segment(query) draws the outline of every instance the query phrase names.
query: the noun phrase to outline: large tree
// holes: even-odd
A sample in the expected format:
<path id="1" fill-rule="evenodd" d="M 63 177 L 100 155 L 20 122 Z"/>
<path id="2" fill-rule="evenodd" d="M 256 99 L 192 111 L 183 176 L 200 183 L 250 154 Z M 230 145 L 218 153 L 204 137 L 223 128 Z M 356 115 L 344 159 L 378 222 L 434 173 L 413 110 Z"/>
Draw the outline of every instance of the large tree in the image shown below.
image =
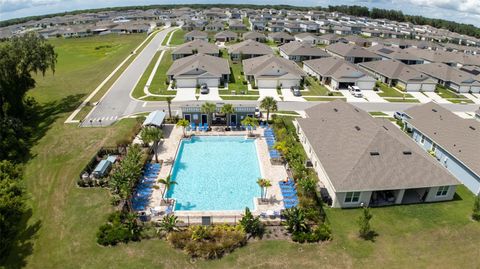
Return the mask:
<path id="1" fill-rule="evenodd" d="M 260 108 L 265 109 L 267 112 L 267 123 L 269 120 L 270 112 L 275 111 L 277 111 L 277 102 L 273 97 L 269 96 L 268 96 L 261 100 L 260 104 Z"/>

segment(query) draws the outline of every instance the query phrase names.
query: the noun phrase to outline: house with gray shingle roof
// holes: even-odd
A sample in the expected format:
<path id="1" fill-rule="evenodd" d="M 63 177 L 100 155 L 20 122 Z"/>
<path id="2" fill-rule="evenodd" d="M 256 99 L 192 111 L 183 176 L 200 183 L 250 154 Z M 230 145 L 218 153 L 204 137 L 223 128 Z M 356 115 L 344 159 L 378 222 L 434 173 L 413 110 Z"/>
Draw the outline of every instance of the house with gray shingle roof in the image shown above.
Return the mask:
<path id="1" fill-rule="evenodd" d="M 384 83 L 404 90 L 407 92 L 416 92 L 420 91 L 427 92 L 433 92 L 436 87 L 437 81 L 425 74 L 408 65 L 396 60 L 385 60 L 381 61 L 375 61 L 358 64 L 362 68 Z"/>
<path id="2" fill-rule="evenodd" d="M 457 92 L 463 93 L 467 93 L 471 91 L 475 93 L 480 93 L 480 82 L 471 74 L 460 70 L 442 63 L 431 63 L 427 64 L 414 65 L 412 66 L 419 71 L 430 76 L 431 77 L 436 79 L 437 83 L 449 88 Z"/>
<path id="3" fill-rule="evenodd" d="M 172 65 L 167 72 L 167 76 L 168 82 L 175 81 L 177 88 L 194 88 L 204 83 L 211 87 L 217 87 L 229 81 L 230 71 L 228 60 L 218 57 L 202 54 L 194 54 L 174 61 Z"/>
<path id="4" fill-rule="evenodd" d="M 273 54 L 273 50 L 268 46 L 262 43 L 260 43 L 250 39 L 232 45 L 228 48 L 228 52 L 232 60 L 242 60 L 265 55 Z"/>
<path id="5" fill-rule="evenodd" d="M 264 34 L 257 32 L 247 32 L 242 34 L 242 38 L 245 40 L 253 40 L 259 42 L 265 42 L 266 40 L 266 36 Z"/>
<path id="6" fill-rule="evenodd" d="M 316 59 L 326 57 L 330 57 L 330 55 L 324 50 L 313 45 L 313 44 L 296 41 L 292 41 L 283 45 L 279 47 L 279 51 L 281 56 L 286 59 L 292 60 L 297 62 L 301 62 L 307 60 Z"/>
<path id="7" fill-rule="evenodd" d="M 384 59 L 392 59 L 397 60 L 409 65 L 418 64 L 423 64 L 424 60 L 419 57 L 415 54 L 411 53 L 409 50 L 397 48 L 395 47 L 389 47 L 381 45 L 376 45 L 366 49 L 380 56 Z"/>
<path id="8" fill-rule="evenodd" d="M 237 33 L 230 31 L 222 31 L 214 35 L 215 38 L 215 41 L 222 42 L 229 42 L 236 41 L 237 39 Z"/>
<path id="9" fill-rule="evenodd" d="M 480 194 L 480 122 L 473 119 L 465 119 L 461 118 L 450 111 L 435 103 L 432 102 L 418 106 L 415 106 L 405 110 L 404 122 L 406 128 L 412 130 L 412 139 L 419 145 L 422 150 L 428 151 L 439 164 L 444 167 L 475 194 Z"/>
<path id="10" fill-rule="evenodd" d="M 295 39 L 293 36 L 285 32 L 274 32 L 276 33 L 271 33 L 268 35 L 268 39 L 273 42 L 281 44 L 287 43 L 291 41 L 294 41 Z"/>
<path id="11" fill-rule="evenodd" d="M 334 90 L 346 89 L 350 86 L 357 86 L 363 90 L 372 90 L 375 85 L 375 79 L 364 72 L 354 65 L 341 59 L 334 57 L 329 57 L 305 61 L 304 60 L 303 69 L 307 74 L 316 78 L 323 84 Z"/>
<path id="12" fill-rule="evenodd" d="M 199 53 L 214 56 L 219 56 L 220 51 L 219 47 L 214 44 L 207 42 L 203 40 L 194 40 L 180 45 L 173 50 L 171 54 L 172 55 L 172 59 L 175 60 L 188 56 Z"/>
<path id="13" fill-rule="evenodd" d="M 359 109 L 352 105 L 340 100 L 336 100 L 325 104 L 320 104 L 306 110 L 307 118 L 298 118 L 293 122 L 300 140 L 322 184 L 321 192 L 327 191 L 330 197 L 332 207 L 342 208 L 368 206 L 380 206 L 453 200 L 457 186 L 461 183 L 427 153 L 418 147 L 407 135 L 385 118 L 374 118 L 364 111 Z"/>
<path id="14" fill-rule="evenodd" d="M 305 72 L 294 62 L 271 54 L 242 61 L 244 73 L 248 81 L 253 82 L 260 88 L 284 88 L 288 89 L 294 86 L 300 86 L 305 76 Z"/>
<path id="15" fill-rule="evenodd" d="M 355 64 L 357 63 L 381 60 L 382 58 L 376 54 L 356 45 L 348 44 L 337 42 L 337 43 L 330 45 L 326 47 L 326 51 L 332 55 L 338 57 L 347 61 Z"/>
<path id="16" fill-rule="evenodd" d="M 313 44 L 317 44 L 319 40 L 317 35 L 315 35 L 311 33 L 301 33 L 294 36 L 295 40 L 298 41 Z"/>
<path id="17" fill-rule="evenodd" d="M 202 40 L 208 42 L 208 35 L 206 32 L 195 30 L 192 31 L 187 33 L 184 36 L 185 41 Z"/>

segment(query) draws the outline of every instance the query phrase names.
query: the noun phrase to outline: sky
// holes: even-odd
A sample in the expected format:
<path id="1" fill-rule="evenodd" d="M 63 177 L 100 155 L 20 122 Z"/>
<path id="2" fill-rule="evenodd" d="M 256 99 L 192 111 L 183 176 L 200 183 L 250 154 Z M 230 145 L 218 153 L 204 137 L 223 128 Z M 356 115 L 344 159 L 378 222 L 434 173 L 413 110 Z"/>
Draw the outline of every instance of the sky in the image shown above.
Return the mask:
<path id="1" fill-rule="evenodd" d="M 295 0 L 284 0 L 280 1 L 268 0 L 202 0 L 198 1 L 180 0 L 173 1 L 157 0 L 67 0 L 0 0 L 0 21 L 15 18 L 35 15 L 39 15 L 84 9 L 107 7 L 138 5 L 167 4 L 198 3 L 222 3 L 226 4 L 230 3 L 255 4 L 283 4 L 309 6 L 318 6 L 339 5 L 343 4 L 350 5 L 358 5 L 388 9 L 400 10 L 407 14 L 436 18 L 440 18 L 459 22 L 472 24 L 480 27 L 480 0 L 305 0 L 301 1 Z"/>

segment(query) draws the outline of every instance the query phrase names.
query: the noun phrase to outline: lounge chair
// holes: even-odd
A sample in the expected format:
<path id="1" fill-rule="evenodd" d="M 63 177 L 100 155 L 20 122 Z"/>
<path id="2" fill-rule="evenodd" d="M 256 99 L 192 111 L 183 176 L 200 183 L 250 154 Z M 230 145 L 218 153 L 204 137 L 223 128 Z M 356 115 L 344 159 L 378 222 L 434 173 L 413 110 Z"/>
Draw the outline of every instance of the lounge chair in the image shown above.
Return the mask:
<path id="1" fill-rule="evenodd" d="M 204 131 L 207 132 L 209 128 L 209 127 L 208 123 L 205 123 L 204 126 Z"/>

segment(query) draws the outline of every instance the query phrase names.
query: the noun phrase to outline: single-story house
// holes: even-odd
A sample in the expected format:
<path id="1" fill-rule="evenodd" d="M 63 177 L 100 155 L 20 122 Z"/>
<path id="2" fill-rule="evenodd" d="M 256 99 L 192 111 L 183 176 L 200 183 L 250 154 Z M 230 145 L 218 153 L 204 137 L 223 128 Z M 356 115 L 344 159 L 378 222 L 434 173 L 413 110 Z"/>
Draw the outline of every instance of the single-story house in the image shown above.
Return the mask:
<path id="1" fill-rule="evenodd" d="M 206 32 L 195 30 L 192 31 L 187 33 L 184 36 L 185 41 L 202 40 L 208 42 L 208 35 Z"/>
<path id="2" fill-rule="evenodd" d="M 237 61 L 265 55 L 273 54 L 273 50 L 268 46 L 262 43 L 249 39 L 232 45 L 228 48 L 228 52 L 232 60 Z"/>
<path id="3" fill-rule="evenodd" d="M 476 119 L 480 121 L 480 107 L 479 109 L 475 111 L 475 119 Z"/>
<path id="4" fill-rule="evenodd" d="M 316 59 L 326 57 L 331 57 L 324 49 L 319 48 L 314 45 L 310 43 L 306 43 L 297 41 L 293 41 L 288 43 L 284 44 L 279 47 L 279 51 L 281 56 L 286 59 L 292 60 L 297 62 L 301 62 L 307 60 Z"/>
<path id="5" fill-rule="evenodd" d="M 400 61 L 405 64 L 412 65 L 419 64 L 423 64 L 424 60 L 419 57 L 415 54 L 410 53 L 410 51 L 405 49 L 402 49 L 394 47 L 381 45 L 379 44 L 366 49 L 382 57 L 382 59 L 392 59 Z"/>
<path id="6" fill-rule="evenodd" d="M 345 40 L 341 37 L 335 34 L 326 34 L 318 37 L 318 43 L 321 44 L 326 45 L 330 45 L 335 43 L 339 41 L 339 39 Z"/>
<path id="7" fill-rule="evenodd" d="M 450 111 L 435 103 L 432 102 L 418 106 L 414 106 L 406 110 L 404 118 L 405 127 L 412 131 L 412 139 L 424 150 L 429 152 L 436 160 L 476 195 L 480 194 L 480 122 L 473 119 L 464 119 L 456 115 Z"/>
<path id="8" fill-rule="evenodd" d="M 347 42 L 344 42 L 344 43 L 356 45 L 362 47 L 369 47 L 372 45 L 371 41 L 365 38 L 359 37 L 361 36 L 347 36 L 342 39 L 342 40 Z"/>
<path id="9" fill-rule="evenodd" d="M 412 140 L 397 127 L 386 118 L 374 118 L 366 112 L 350 104 L 340 100 L 330 102 L 317 105 L 306 110 L 307 118 L 298 118 L 293 122 L 299 138 L 321 183 L 321 192 L 327 191 L 332 203 L 332 207 L 341 208 L 382 206 L 404 204 L 445 201 L 452 200 L 459 182 L 445 169 L 427 153 L 419 148 Z"/>
<path id="10" fill-rule="evenodd" d="M 264 34 L 257 32 L 245 32 L 247 33 L 243 33 L 242 38 L 245 40 L 253 40 L 259 42 L 265 42 L 266 40 L 266 36 Z"/>
<path id="11" fill-rule="evenodd" d="M 309 75 L 315 77 L 323 84 L 329 86 L 332 90 L 346 89 L 350 86 L 357 86 L 363 90 L 371 90 L 374 88 L 376 80 L 362 71 L 356 66 L 339 58 L 331 57 L 318 59 L 306 61 L 304 61 L 303 70 Z"/>
<path id="12" fill-rule="evenodd" d="M 295 39 L 293 36 L 285 32 L 274 32 L 276 33 L 271 33 L 268 35 L 268 39 L 276 43 L 282 44 L 287 43 L 291 41 L 294 41 Z"/>
<path id="13" fill-rule="evenodd" d="M 326 47 L 326 51 L 333 56 L 338 57 L 354 64 L 364 62 L 374 61 L 383 59 L 382 57 L 359 46 L 350 44 L 346 44 L 341 42 L 337 42 Z"/>
<path id="14" fill-rule="evenodd" d="M 207 42 L 203 40 L 198 39 L 180 45 L 173 50 L 171 54 L 172 55 L 172 59 L 175 60 L 188 56 L 199 53 L 205 54 L 213 56 L 219 56 L 220 51 L 219 47 L 214 44 Z"/>
<path id="15" fill-rule="evenodd" d="M 463 93 L 467 93 L 471 91 L 475 93 L 480 93 L 480 82 L 472 75 L 468 73 L 442 63 L 430 63 L 428 64 L 413 65 L 412 67 L 423 73 L 428 75 L 433 78 L 437 80 L 437 83 L 449 88 L 457 92 Z"/>
<path id="16" fill-rule="evenodd" d="M 167 72 L 167 76 L 168 82 L 175 81 L 177 88 L 194 88 L 204 83 L 211 87 L 217 87 L 229 81 L 230 71 L 230 67 L 227 59 L 203 54 L 196 54 L 175 60 Z"/>
<path id="17" fill-rule="evenodd" d="M 215 31 L 213 32 L 223 31 L 225 27 L 223 23 L 221 22 L 211 22 L 205 26 L 205 30 L 208 31 Z"/>
<path id="18" fill-rule="evenodd" d="M 218 33 L 213 37 L 215 37 L 215 41 L 222 42 L 231 42 L 237 40 L 237 35 L 235 32 L 229 31 L 223 31 Z"/>
<path id="19" fill-rule="evenodd" d="M 436 88 L 437 81 L 429 76 L 408 65 L 396 60 L 385 60 L 381 61 L 376 61 L 361 63 L 358 65 L 379 80 L 387 84 L 404 90 L 408 92 L 416 92 L 420 91 L 429 92 L 433 92 Z"/>
<path id="20" fill-rule="evenodd" d="M 246 106 L 238 104 L 234 104 L 234 113 L 227 115 L 222 113 L 221 110 L 222 105 L 217 104 L 216 111 L 213 115 L 212 121 L 212 125 L 226 125 L 230 126 L 234 125 L 237 126 L 241 125 L 241 121 L 246 117 L 254 117 L 256 106 Z M 196 104 L 192 105 L 181 107 L 182 117 L 192 123 L 195 123 L 196 125 L 208 123 L 207 117 L 209 116 L 201 111 L 201 104 Z"/>
<path id="21" fill-rule="evenodd" d="M 305 78 L 305 72 L 294 62 L 271 54 L 263 56 L 257 57 L 251 59 L 243 60 L 243 70 L 247 80 L 258 86 L 258 88 L 284 88 L 288 89 L 293 86 L 300 86 Z"/>
<path id="22" fill-rule="evenodd" d="M 241 22 L 237 21 L 235 21 L 230 23 L 228 28 L 230 29 L 228 30 L 235 31 L 245 31 L 247 30 L 247 26 Z"/>
<path id="23" fill-rule="evenodd" d="M 314 45 L 318 43 L 319 41 L 318 36 L 310 33 L 301 33 L 294 36 L 294 37 L 296 41 L 307 43 L 314 44 Z"/>

